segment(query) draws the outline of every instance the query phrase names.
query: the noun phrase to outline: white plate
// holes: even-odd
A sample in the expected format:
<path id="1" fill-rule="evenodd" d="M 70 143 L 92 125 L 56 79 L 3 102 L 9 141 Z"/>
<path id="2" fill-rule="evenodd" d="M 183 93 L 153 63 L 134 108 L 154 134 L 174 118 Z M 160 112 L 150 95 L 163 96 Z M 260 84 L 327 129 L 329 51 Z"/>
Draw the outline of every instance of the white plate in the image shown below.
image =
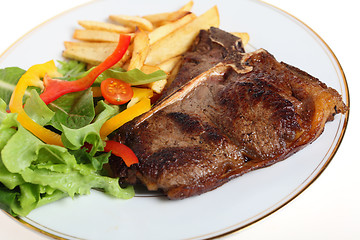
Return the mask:
<path id="1" fill-rule="evenodd" d="M 243 228 L 267 216 L 280 208 L 293 199 L 309 186 L 321 173 L 331 160 L 340 144 L 347 124 L 348 115 L 337 115 L 333 122 L 327 123 L 323 134 L 312 144 L 286 160 L 270 167 L 252 172 L 236 179 L 213 191 L 200 196 L 178 201 L 170 201 L 161 197 L 145 197 L 140 195 L 130 200 L 113 199 L 95 191 L 89 195 L 73 199 L 68 198 L 35 210 L 26 217 L 18 220 L 26 225 L 54 238 L 80 239 L 202 239 L 226 235 Z M 229 31 L 244 31 L 250 34 L 249 50 L 265 48 L 279 60 L 301 68 L 337 90 L 343 96 L 345 104 L 349 102 L 348 87 L 341 67 L 333 53 L 319 36 L 298 20 L 276 8 L 261 2 L 252 0 L 234 1 L 199 0 L 195 2 L 194 12 L 200 14 L 216 3 L 219 8 L 222 29 Z M 51 59 L 60 59 L 64 40 L 71 40 L 73 30 L 78 27 L 76 21 L 82 19 L 95 20 L 106 20 L 109 14 L 121 14 L 140 15 L 172 10 L 176 9 L 187 1 L 136 0 L 123 3 L 116 0 L 104 0 L 93 2 L 67 12 L 44 23 L 18 41 L 0 57 L 0 68 L 12 66 L 27 68 L 33 64 L 42 63 Z"/>

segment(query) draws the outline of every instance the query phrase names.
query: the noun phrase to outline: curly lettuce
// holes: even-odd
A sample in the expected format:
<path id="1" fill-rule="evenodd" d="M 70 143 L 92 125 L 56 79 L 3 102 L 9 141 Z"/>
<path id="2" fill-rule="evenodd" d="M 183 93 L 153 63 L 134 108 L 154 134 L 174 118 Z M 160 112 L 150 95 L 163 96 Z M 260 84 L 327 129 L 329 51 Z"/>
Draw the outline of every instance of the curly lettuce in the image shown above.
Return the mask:
<path id="1" fill-rule="evenodd" d="M 95 156 L 85 152 L 80 146 L 71 151 L 66 148 L 53 145 L 45 144 L 16 122 L 16 114 L 6 112 L 4 106 L 6 106 L 3 100 L 0 99 L 0 149 L 1 153 L 0 158 L 0 207 L 14 215 L 24 216 L 34 209 L 44 204 L 57 200 L 62 197 L 89 194 L 91 189 L 101 189 L 106 193 L 117 198 L 128 199 L 134 196 L 134 192 L 133 187 L 121 188 L 118 183 L 118 179 L 102 175 L 100 170 L 103 164 L 107 162 L 108 154 L 102 154 Z"/>
<path id="2" fill-rule="evenodd" d="M 15 216 L 25 216 L 35 209 L 41 206 L 65 197 L 89 194 L 91 189 L 98 189 L 113 197 L 124 199 L 128 199 L 134 196 L 134 190 L 131 186 L 121 189 L 117 178 L 108 177 L 103 170 L 103 165 L 108 162 L 110 153 L 103 153 L 104 141 L 100 138 L 99 131 L 104 122 L 119 112 L 119 108 L 108 105 L 102 101 L 98 101 L 95 108 L 91 90 L 66 95 L 53 104 L 47 106 L 40 98 L 36 88 L 28 91 L 24 104 L 24 110 L 34 121 L 41 125 L 61 133 L 61 137 L 65 147 L 46 144 L 40 140 L 16 121 L 17 114 L 7 112 L 7 105 L 10 99 L 8 91 L 0 91 L 0 207 Z M 74 80 L 86 72 L 82 63 L 72 62 L 68 63 L 62 63 L 62 74 L 69 80 Z M 0 71 L 0 90 L 2 81 L 1 76 L 13 76 L 10 84 L 15 84 L 24 72 L 20 69 L 11 68 Z M 92 146 L 89 151 L 83 147 L 87 144 Z"/>

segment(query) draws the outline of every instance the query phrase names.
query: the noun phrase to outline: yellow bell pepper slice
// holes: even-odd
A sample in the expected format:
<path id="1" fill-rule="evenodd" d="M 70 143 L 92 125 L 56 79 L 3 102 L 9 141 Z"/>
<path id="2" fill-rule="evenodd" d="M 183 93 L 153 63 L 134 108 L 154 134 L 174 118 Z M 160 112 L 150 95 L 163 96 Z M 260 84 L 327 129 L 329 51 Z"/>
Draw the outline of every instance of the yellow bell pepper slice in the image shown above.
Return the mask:
<path id="1" fill-rule="evenodd" d="M 23 97 L 26 91 L 27 87 L 32 86 L 39 87 L 42 89 L 44 88 L 43 83 L 41 80 L 46 74 L 52 77 L 60 77 L 61 75 L 57 70 L 54 61 L 49 61 L 43 64 L 38 64 L 33 66 L 28 69 L 19 80 L 12 94 L 9 105 L 10 111 L 18 114 L 17 119 L 20 124 L 26 129 L 31 132 L 45 143 L 55 145 L 63 146 L 60 135 L 53 132 L 36 123 L 28 116 L 24 110 L 23 105 Z"/>
<path id="2" fill-rule="evenodd" d="M 149 98 L 153 97 L 153 90 L 148 88 L 144 88 L 132 87 L 134 94 L 131 100 L 128 102 L 127 107 L 128 108 L 134 105 L 138 102 L 143 98 Z"/>
<path id="3" fill-rule="evenodd" d="M 151 108 L 151 101 L 149 98 L 145 97 L 138 102 L 132 106 L 128 108 L 111 118 L 104 123 L 100 130 L 100 136 L 103 140 L 104 139 L 111 133 L 118 128 L 127 122 L 130 121 L 136 117 L 150 110 Z"/>

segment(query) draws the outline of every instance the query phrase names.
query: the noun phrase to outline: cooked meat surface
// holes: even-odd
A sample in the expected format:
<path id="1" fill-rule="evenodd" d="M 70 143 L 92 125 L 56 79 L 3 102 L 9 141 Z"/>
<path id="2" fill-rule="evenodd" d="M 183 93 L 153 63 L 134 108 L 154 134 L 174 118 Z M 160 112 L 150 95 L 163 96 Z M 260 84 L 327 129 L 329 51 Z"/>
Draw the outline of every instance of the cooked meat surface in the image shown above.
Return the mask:
<path id="1" fill-rule="evenodd" d="M 161 190 L 171 199 L 180 199 L 204 193 L 220 186 L 232 179 L 253 170 L 271 165 L 286 158 L 315 140 L 322 132 L 327 121 L 332 120 L 335 114 L 347 112 L 347 106 L 342 102 L 341 96 L 333 89 L 328 87 L 317 79 L 294 67 L 277 61 L 267 50 L 261 49 L 251 53 L 244 53 L 238 50 L 230 52 L 216 65 L 183 85 L 156 105 L 153 109 L 121 127 L 114 135 L 114 139 L 129 146 L 139 158 L 139 163 L 128 168 L 119 158 L 113 156 L 109 162 L 114 173 L 122 182 L 132 184 L 140 182 L 150 190 Z"/>
<path id="2" fill-rule="evenodd" d="M 212 27 L 207 31 L 202 29 L 195 40 L 191 49 L 184 54 L 181 66 L 176 77 L 171 83 L 169 87 L 165 89 L 162 98 L 169 95 L 177 90 L 186 83 L 197 76 L 213 67 L 218 63 L 224 60 L 233 51 L 244 53 L 244 48 L 241 39 L 229 33 L 217 28 Z"/>

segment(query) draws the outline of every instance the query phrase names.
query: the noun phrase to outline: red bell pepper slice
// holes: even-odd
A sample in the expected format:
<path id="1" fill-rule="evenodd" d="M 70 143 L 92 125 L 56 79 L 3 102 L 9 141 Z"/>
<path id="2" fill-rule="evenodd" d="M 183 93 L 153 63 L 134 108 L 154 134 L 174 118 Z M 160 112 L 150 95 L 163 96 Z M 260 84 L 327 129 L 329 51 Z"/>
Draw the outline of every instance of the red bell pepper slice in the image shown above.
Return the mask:
<path id="1" fill-rule="evenodd" d="M 66 81 L 58 79 L 52 79 L 48 77 L 44 77 L 44 84 L 45 88 L 43 92 L 40 94 L 40 98 L 47 104 L 68 93 L 81 91 L 85 90 L 91 86 L 99 75 L 103 72 L 111 67 L 121 60 L 123 56 L 126 52 L 130 43 L 131 37 L 128 35 L 120 34 L 119 42 L 116 48 L 112 54 L 108 57 L 102 63 L 97 66 L 84 77 L 74 81 Z"/>
<path id="2" fill-rule="evenodd" d="M 129 167 L 133 164 L 135 164 L 139 162 L 138 158 L 137 157 L 133 151 L 128 147 L 125 145 L 115 141 L 109 140 L 110 141 L 106 141 L 106 145 L 104 149 L 105 152 L 110 152 L 110 150 L 112 154 L 122 158 L 126 165 Z"/>

